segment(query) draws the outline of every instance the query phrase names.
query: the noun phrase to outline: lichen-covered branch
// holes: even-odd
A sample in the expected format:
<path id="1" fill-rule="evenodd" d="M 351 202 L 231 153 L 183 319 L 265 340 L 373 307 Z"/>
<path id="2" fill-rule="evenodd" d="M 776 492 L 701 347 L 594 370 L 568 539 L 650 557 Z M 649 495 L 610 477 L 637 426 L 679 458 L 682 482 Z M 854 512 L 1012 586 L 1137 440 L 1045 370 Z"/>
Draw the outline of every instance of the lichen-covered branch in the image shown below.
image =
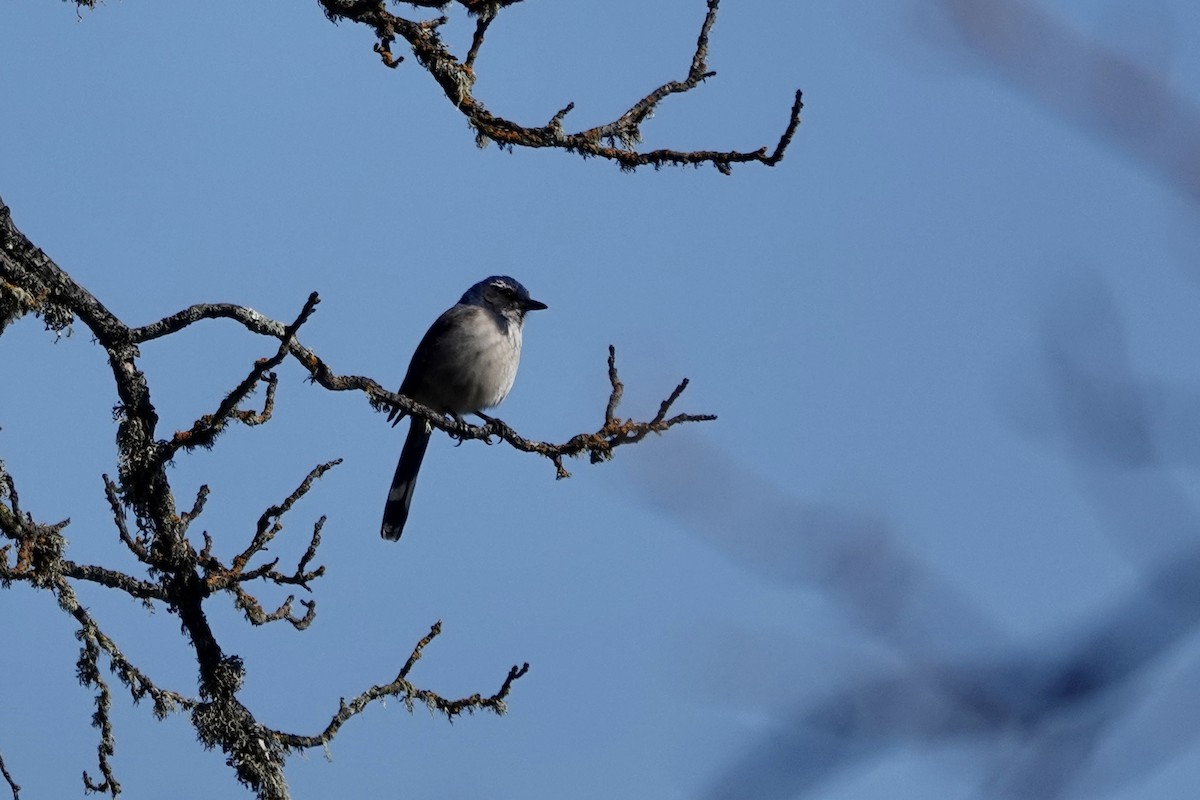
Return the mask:
<path id="1" fill-rule="evenodd" d="M 270 507 L 259 517 L 254 538 L 244 551 L 233 559 L 230 576 L 235 579 L 242 574 L 247 563 L 255 555 L 261 552 L 282 528 L 282 517 L 302 497 L 310 491 L 314 482 L 334 467 L 342 463 L 342 459 L 335 459 L 312 469 L 297 488 L 279 504 Z"/>
<path id="2" fill-rule="evenodd" d="M 273 559 L 252 569 L 246 569 L 253 558 L 266 550 L 268 545 L 283 528 L 282 518 L 298 500 L 310 491 L 315 481 L 341 462 L 340 458 L 313 468 L 298 487 L 281 503 L 270 507 L 261 515 L 250 543 L 227 566 L 214 556 L 212 539 L 205 533 L 205 544 L 197 559 L 204 572 L 204 581 L 210 592 L 225 591 L 233 595 L 235 604 L 252 624 L 261 625 L 277 621 L 287 621 L 299 630 L 306 629 L 316 617 L 316 601 L 301 599 L 300 603 L 306 610 L 304 616 L 295 616 L 292 611 L 296 598 L 291 594 L 272 612 L 266 612 L 258 599 L 245 588 L 244 583 L 261 579 L 279 585 L 296 585 L 310 592 L 309 582 L 324 575 L 325 567 L 307 568 L 319 546 L 326 517 L 321 517 L 314 526 L 309 545 L 292 573 L 282 573 L 275 569 L 279 560 Z"/>
<path id="3" fill-rule="evenodd" d="M 345 20 L 365 25 L 373 31 L 376 41 L 373 48 L 387 67 L 397 67 L 404 59 L 392 51 L 397 38 L 405 40 L 420 65 L 435 79 L 448 99 L 465 117 L 481 145 L 491 141 L 507 150 L 515 147 L 552 148 L 613 161 L 626 171 L 642 166 L 654 167 L 711 164 L 727 175 L 734 164 L 750 162 L 773 166 L 781 161 L 798 128 L 803 105 L 801 92 L 796 91 L 786 127 L 774 147 L 740 151 L 656 149 L 644 152 L 636 148 L 642 141 L 641 126 L 667 97 L 691 91 L 716 74 L 707 67 L 710 34 L 717 18 L 719 0 L 707 0 L 707 11 L 686 78 L 662 84 L 632 104 L 620 117 L 608 123 L 575 132 L 567 132 L 562 124 L 575 103 L 567 103 L 544 125 L 523 125 L 490 112 L 473 91 L 476 80 L 476 64 L 489 25 L 504 6 L 512 3 L 460 0 L 460 4 L 477 17 L 472 44 L 463 59 L 459 60 L 442 41 L 438 29 L 448 21 L 446 16 L 418 22 L 389 12 L 382 0 L 320 0 L 326 15 L 333 22 Z M 443 10 L 450 2 L 417 2 L 410 4 Z"/>
<path id="4" fill-rule="evenodd" d="M 76 637 L 82 642 L 76 668 L 79 682 L 96 690 L 93 724 L 100 732 L 97 755 L 101 779 L 98 783 L 84 770 L 83 779 L 86 791 L 117 796 L 122 789 L 113 772 L 111 758 L 115 752 L 115 740 L 110 715 L 112 692 L 98 665 L 102 654 L 107 657 L 111 670 L 128 689 L 135 704 L 148 696 L 153 700 L 155 715 L 161 718 L 179 708 L 188 708 L 193 701 L 175 692 L 161 689 L 146 675 L 129 661 L 117 646 L 99 627 L 88 611 L 80 603 L 68 579 L 87 580 L 117 589 L 144 600 L 165 598 L 160 587 L 102 567 L 76 564 L 61 557 L 65 541 L 61 533 L 66 523 L 51 525 L 36 522 L 28 513 L 21 510 L 14 480 L 0 464 L 0 481 L 7 504 L 0 503 L 0 534 L 16 543 L 16 557 L 10 564 L 11 545 L 0 546 L 0 585 L 8 586 L 12 581 L 26 581 L 35 587 L 48 589 L 56 596 L 60 607 L 75 619 L 79 626 Z M 15 793 L 19 788 L 8 779 Z"/>
<path id="5" fill-rule="evenodd" d="M 185 536 L 187 521 L 178 515 L 167 469 L 172 448 L 156 436 L 158 417 L 151 400 L 149 383 L 138 364 L 140 354 L 131 330 L 18 230 L 6 205 L 0 200 L 0 317 L 6 324 L 26 313 L 38 313 L 52 330 L 61 331 L 77 320 L 85 325 L 106 353 L 119 403 L 116 407 L 118 479 L 112 482 L 121 506 L 130 510 L 144 538 L 144 560 L 157 583 L 154 591 L 178 617 L 197 658 L 201 703 L 194 707 L 193 721 L 204 744 L 223 749 L 239 780 L 263 797 L 287 797 L 287 790 L 279 754 L 255 744 L 261 740 L 261 727 L 237 698 L 244 673 L 240 659 L 223 653 L 202 607 L 209 593 L 197 564 L 198 555 Z M 92 653 L 107 650 L 114 666 L 120 667 L 115 644 L 111 650 L 85 621 L 64 572 L 62 528 L 66 525 L 35 526 L 21 509 L 11 480 L 5 482 L 9 503 L 0 507 L 0 532 L 16 542 L 15 559 L 10 563 L 11 544 L 0 549 L 0 584 L 19 579 L 55 592 L 62 606 L 79 620 L 87 652 L 81 657 L 80 677 L 98 689 L 96 721 L 102 732 L 100 751 L 101 783 L 85 776 L 85 789 L 119 791 L 110 769 L 111 731 L 107 726 L 108 689 L 96 676 Z M 138 542 L 126 529 L 122 539 L 136 553 Z M 129 590 L 119 579 L 108 581 L 115 588 Z M 110 579 L 113 573 L 100 572 L 91 577 Z M 286 327 L 280 342 L 288 342 Z"/>
<path id="6" fill-rule="evenodd" d="M 95 690 L 93 722 L 100 734 L 97 749 L 99 777 L 83 776 L 85 790 L 116 795 L 122 790 L 114 771 L 115 737 L 110 712 L 114 694 L 99 662 L 105 659 L 135 702 L 150 696 L 157 716 L 188 709 L 201 743 L 221 750 L 240 781 L 262 798 L 288 798 L 282 764 L 293 749 L 327 745 L 344 723 L 375 701 L 398 696 L 410 707 L 420 702 L 450 719 L 482 709 L 502 713 L 513 683 L 528 672 L 528 664 L 510 669 L 498 692 L 451 699 L 413 685 L 408 676 L 425 647 L 441 631 L 438 624 L 419 642 L 393 681 L 372 687 L 341 707 L 322 732 L 308 737 L 270 730 L 238 699 L 247 671 L 241 658 L 222 650 L 203 607 L 212 594 L 227 591 L 253 625 L 285 620 L 299 630 L 308 627 L 317 611 L 315 601 L 301 598 L 302 614 L 294 610 L 295 594 L 268 611 L 247 587 L 254 580 L 311 591 L 310 582 L 324 574 L 324 566 L 311 567 L 321 540 L 324 516 L 314 524 L 307 548 L 292 571 L 278 570 L 278 559 L 250 566 L 283 529 L 282 518 L 339 459 L 314 467 L 291 494 L 262 513 L 247 545 L 225 565 L 214 553 L 214 538 L 205 531 L 201 550 L 188 537 L 189 526 L 201 515 L 211 492 L 201 485 L 188 511 L 179 512 L 169 473 L 170 460 L 197 447 L 210 447 L 231 420 L 254 425 L 269 420 L 278 379 L 274 371 L 290 358 L 301 365 L 313 382 L 330 391 L 360 391 L 375 409 L 400 407 L 459 439 L 501 438 L 515 448 L 548 457 L 565 478 L 564 457 L 588 454 L 593 462 L 611 459 L 614 449 L 682 423 L 712 419 L 711 415 L 668 414 L 688 383 L 681 382 L 648 421 L 621 420 L 615 414 L 622 390 L 611 347 L 608 368 L 611 390 L 600 429 L 557 444 L 526 440 L 498 419 L 476 426 L 443 416 L 364 377 L 337 375 L 296 337 L 320 300 L 314 292 L 290 325 L 233 304 L 199 304 L 140 328 L 127 326 L 19 231 L 7 206 L 0 202 L 0 328 L 30 313 L 39 316 L 50 330 L 60 333 L 78 322 L 87 328 L 107 356 L 117 397 L 117 477 L 102 476 L 117 540 L 142 563 L 145 574 L 136 576 L 98 564 L 78 564 L 64 557 L 66 520 L 53 524 L 39 523 L 22 507 L 16 483 L 0 461 L 0 588 L 15 581 L 52 593 L 75 622 L 81 647 L 76 669 L 81 682 Z M 275 354 L 256 361 L 240 383 L 186 431 L 162 439 L 149 383 L 139 364 L 141 346 L 178 332 L 202 319 L 232 319 L 252 333 L 275 339 Z M 198 698 L 161 688 L 129 661 L 76 597 L 74 585 L 82 581 L 103 586 L 153 606 L 159 603 L 177 616 L 197 661 Z M 267 383 L 267 397 L 261 412 L 240 409 L 259 383 Z"/>

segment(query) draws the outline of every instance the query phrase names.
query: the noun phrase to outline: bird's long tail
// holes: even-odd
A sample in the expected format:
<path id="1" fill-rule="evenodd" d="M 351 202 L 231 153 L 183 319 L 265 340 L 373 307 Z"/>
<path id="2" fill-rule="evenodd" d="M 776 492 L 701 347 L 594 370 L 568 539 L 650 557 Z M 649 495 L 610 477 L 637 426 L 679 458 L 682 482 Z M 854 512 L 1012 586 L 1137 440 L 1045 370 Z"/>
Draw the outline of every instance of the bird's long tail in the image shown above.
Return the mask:
<path id="1" fill-rule="evenodd" d="M 418 474 L 431 434 L 431 429 L 424 419 L 413 416 L 410 423 L 410 429 L 405 441 L 384 509 L 380 535 L 385 539 L 393 541 L 400 539 L 407 519 Z"/>

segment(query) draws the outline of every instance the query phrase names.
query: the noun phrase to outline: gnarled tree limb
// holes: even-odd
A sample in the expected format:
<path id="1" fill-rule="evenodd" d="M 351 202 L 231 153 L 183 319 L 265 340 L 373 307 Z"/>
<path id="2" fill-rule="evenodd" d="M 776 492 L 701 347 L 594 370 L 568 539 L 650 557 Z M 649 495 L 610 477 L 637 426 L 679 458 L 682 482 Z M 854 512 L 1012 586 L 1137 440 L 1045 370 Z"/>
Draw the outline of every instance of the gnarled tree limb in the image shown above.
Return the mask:
<path id="1" fill-rule="evenodd" d="M 773 149 L 764 146 L 751 151 L 683 150 L 665 149 L 641 151 L 636 148 L 642 141 L 641 125 L 667 96 L 691 91 L 716 73 L 707 69 L 709 37 L 717 16 L 719 0 L 707 0 L 708 8 L 686 78 L 664 83 L 632 104 L 619 118 L 605 124 L 569 134 L 563 127 L 564 118 L 576 106 L 566 103 L 545 125 L 523 125 L 490 112 L 473 91 L 476 79 L 475 66 L 488 26 L 503 7 L 513 3 L 459 0 L 459 4 L 477 16 L 476 29 L 470 49 L 461 61 L 446 47 L 437 30 L 449 20 L 445 17 L 421 21 L 408 19 L 389 12 L 382 0 L 320 0 L 326 16 L 332 21 L 348 20 L 371 28 L 377 40 L 373 48 L 387 67 L 397 67 L 403 59 L 393 53 L 392 47 L 398 37 L 408 44 L 420 65 L 435 79 L 448 99 L 460 111 L 476 134 L 478 145 L 493 142 L 502 147 L 557 148 L 582 155 L 615 161 L 624 171 L 643 166 L 654 167 L 711 164 L 727 175 L 734 164 L 755 162 L 772 167 L 781 161 L 799 125 L 803 93 L 796 91 L 786 127 Z M 410 5 L 444 9 L 450 2 L 410 2 Z"/>

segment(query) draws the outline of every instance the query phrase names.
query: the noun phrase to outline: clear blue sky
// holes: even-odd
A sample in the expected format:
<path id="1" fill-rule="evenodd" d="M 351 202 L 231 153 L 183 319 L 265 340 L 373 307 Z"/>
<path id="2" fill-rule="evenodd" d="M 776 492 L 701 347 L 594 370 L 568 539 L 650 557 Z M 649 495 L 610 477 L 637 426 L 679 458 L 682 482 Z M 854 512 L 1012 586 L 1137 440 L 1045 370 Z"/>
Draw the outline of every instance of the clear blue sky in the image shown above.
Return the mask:
<path id="1" fill-rule="evenodd" d="M 267 725 L 306 734 L 322 729 L 341 697 L 389 680 L 433 621 L 445 626 L 411 677 L 448 697 L 496 689 L 512 663 L 532 663 L 510 698 L 510 714 L 446 721 L 390 703 L 348 724 L 328 753 L 294 759 L 287 770 L 295 797 L 693 798 L 718 795 L 724 781 L 748 787 L 756 756 L 766 760 L 758 797 L 834 799 L 1033 796 L 1181 800 L 1200 791 L 1200 636 L 1142 605 L 1146 577 L 1193 547 L 1200 524 L 1200 336 L 1197 204 L 1170 158 L 1200 112 L 1200 7 L 1186 0 L 1037 3 L 1062 34 L 1132 63 L 1179 103 L 1170 114 L 1116 90 L 1112 74 L 1081 74 L 1062 47 L 996 60 L 961 36 L 941 2 L 726 2 L 713 34 L 709 66 L 720 74 L 695 93 L 668 100 L 644 129 L 649 147 L 748 149 L 775 144 L 796 87 L 805 91 L 804 123 L 782 166 L 636 172 L 559 153 L 479 151 L 462 120 L 416 64 L 382 68 L 362 27 L 329 24 L 315 3 L 109 3 L 90 13 L 53 0 L 13 0 L 0 9 L 0 191 L 23 231 L 129 324 L 144 324 L 197 301 L 233 301 L 290 320 L 314 289 L 323 301 L 301 338 L 336 369 L 396 385 L 427 325 L 479 277 L 509 272 L 551 307 L 529 319 L 522 373 L 499 415 L 527 437 L 555 441 L 599 425 L 606 397 L 605 348 L 614 343 L 627 390 L 622 413 L 645 419 L 683 375 L 693 380 L 679 407 L 721 419 L 647 441 L 557 483 L 550 464 L 505 448 L 433 440 L 404 540 L 385 544 L 376 530 L 401 438 L 359 396 L 316 389 L 294 363 L 283 367 L 274 422 L 227 432 L 214 451 L 179 458 L 173 478 L 184 508 L 201 482 L 213 490 L 201 521 L 225 555 L 245 546 L 257 517 L 322 460 L 345 458 L 293 512 L 272 554 L 295 559 L 315 518 L 327 514 L 314 627 L 250 629 L 221 597 L 208 606 L 223 646 L 248 662 L 244 699 Z M 502 13 L 479 60 L 477 94 L 494 112 L 534 125 L 574 100 L 569 127 L 606 122 L 656 83 L 684 76 L 704 10 L 703 0 L 582 4 L 528 1 Z M 115 473 L 111 386 L 102 352 L 81 328 L 57 343 L 30 318 L 0 336 L 0 454 L 37 519 L 70 518 L 71 558 L 129 567 L 107 514 L 100 473 Z M 1011 728 L 970 737 L 926 735 L 937 726 L 920 694 L 852 758 L 804 740 L 809 710 L 843 700 L 876 720 L 871 687 L 959 657 L 1036 664 L 1129 611 L 1137 629 L 1174 631 L 1118 690 L 1035 736 Z M 0 594 L 0 752 L 30 798 L 81 795 L 80 770 L 96 771 L 90 693 L 76 685 L 74 628 L 49 597 L 18 586 Z M 222 755 L 201 751 L 185 716 L 159 723 L 117 689 L 115 767 L 129 798 L 239 796 Z M 220 321 L 142 348 L 164 434 L 210 411 L 271 344 Z M 193 692 L 195 668 L 174 616 L 86 587 L 82 596 L 107 631 L 163 686 Z M 1057 745 L 1078 755 L 1055 795 L 1015 789 Z M 445 30 L 460 48 L 471 30 L 459 14 Z M 1141 650 L 1121 636 L 1111 658 Z"/>

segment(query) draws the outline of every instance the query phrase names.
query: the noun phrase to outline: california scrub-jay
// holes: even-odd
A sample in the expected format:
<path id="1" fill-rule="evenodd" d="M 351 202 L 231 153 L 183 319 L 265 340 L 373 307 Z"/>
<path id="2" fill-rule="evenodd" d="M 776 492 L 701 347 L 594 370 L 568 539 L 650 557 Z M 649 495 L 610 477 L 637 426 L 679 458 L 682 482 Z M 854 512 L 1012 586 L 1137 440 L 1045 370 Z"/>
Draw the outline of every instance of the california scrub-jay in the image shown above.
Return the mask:
<path id="1" fill-rule="evenodd" d="M 457 417 L 469 413 L 477 414 L 502 402 L 513 386 L 521 353 L 523 320 L 528 311 L 546 309 L 546 304 L 532 299 L 524 286 L 509 276 L 491 276 L 470 287 L 454 307 L 443 313 L 432 325 L 416 349 L 398 393 L 436 410 Z M 412 415 L 409 430 L 389 492 L 382 519 L 381 534 L 384 539 L 399 540 L 407 519 L 418 472 L 431 435 L 431 427 L 425 419 Z M 388 416 L 394 427 L 406 413 L 397 407 Z"/>

